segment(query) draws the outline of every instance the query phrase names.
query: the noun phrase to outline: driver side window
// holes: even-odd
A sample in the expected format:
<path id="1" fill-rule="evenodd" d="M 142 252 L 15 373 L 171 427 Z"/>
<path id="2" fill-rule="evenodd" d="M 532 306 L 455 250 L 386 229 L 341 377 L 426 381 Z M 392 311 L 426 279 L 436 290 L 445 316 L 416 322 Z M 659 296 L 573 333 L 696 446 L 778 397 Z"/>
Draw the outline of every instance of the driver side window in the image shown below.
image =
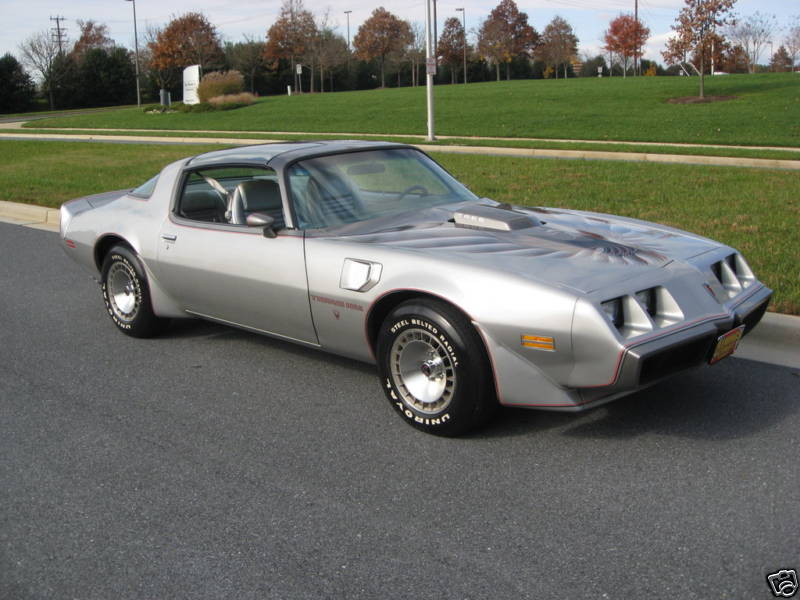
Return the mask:
<path id="1" fill-rule="evenodd" d="M 285 225 L 280 191 L 275 171 L 271 169 L 248 167 L 217 167 L 192 171 L 184 179 L 183 186 L 175 210 L 177 216 L 194 221 L 209 223 L 219 223 L 245 226 L 248 215 L 255 213 L 266 214 L 275 220 L 274 229 L 283 229 Z"/>

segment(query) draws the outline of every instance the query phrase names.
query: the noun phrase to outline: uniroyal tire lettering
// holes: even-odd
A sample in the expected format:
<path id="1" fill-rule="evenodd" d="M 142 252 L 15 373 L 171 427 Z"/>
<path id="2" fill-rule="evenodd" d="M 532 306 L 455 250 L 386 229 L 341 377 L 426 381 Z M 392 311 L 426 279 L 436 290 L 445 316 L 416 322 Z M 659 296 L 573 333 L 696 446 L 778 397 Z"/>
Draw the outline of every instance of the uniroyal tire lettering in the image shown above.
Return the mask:
<path id="1" fill-rule="evenodd" d="M 438 417 L 430 418 L 417 416 L 401 402 L 396 400 L 395 405 L 402 414 L 409 419 L 419 424 L 435 426 L 444 424 L 446 422 L 451 418 L 448 412 Z"/>

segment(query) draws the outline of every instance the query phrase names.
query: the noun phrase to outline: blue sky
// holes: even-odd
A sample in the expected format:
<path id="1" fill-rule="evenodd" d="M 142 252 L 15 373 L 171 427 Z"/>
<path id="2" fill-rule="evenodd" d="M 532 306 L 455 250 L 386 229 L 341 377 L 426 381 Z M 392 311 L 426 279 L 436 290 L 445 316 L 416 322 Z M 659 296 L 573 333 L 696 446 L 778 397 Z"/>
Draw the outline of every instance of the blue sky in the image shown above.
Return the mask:
<path id="1" fill-rule="evenodd" d="M 120 45 L 134 47 L 132 4 L 124 0 L 76 0 L 70 4 L 53 0 L 30 0 L 26 2 L 0 0 L 0 13 L 4 27 L 0 31 L 0 55 L 9 52 L 19 57 L 18 44 L 32 34 L 51 27 L 50 16 L 63 16 L 69 39 L 74 42 L 77 30 L 76 19 L 92 20 L 107 23 L 111 36 Z M 262 39 L 267 29 L 274 21 L 280 9 L 280 0 L 239 0 L 232 2 L 217 0 L 173 0 L 166 2 L 151 0 L 137 0 L 136 8 L 140 42 L 146 26 L 162 26 L 173 16 L 192 11 L 202 11 L 216 26 L 223 39 L 238 42 L 245 34 Z M 529 22 L 541 32 L 554 15 L 560 15 L 571 23 L 580 41 L 580 51 L 596 55 L 602 45 L 601 38 L 611 19 L 623 12 L 633 12 L 634 0 L 519 0 L 518 7 L 529 15 Z M 382 5 L 388 10 L 412 22 L 424 23 L 425 0 L 372 0 L 368 2 L 352 0 L 335 0 L 316 2 L 306 0 L 306 7 L 319 16 L 328 11 L 330 21 L 345 36 L 346 24 L 345 10 L 352 10 L 350 17 L 351 38 L 375 7 Z M 645 57 L 661 61 L 660 52 L 684 0 L 639 0 L 639 16 L 652 31 Z M 785 29 L 795 17 L 800 19 L 800 0 L 738 0 L 735 11 L 744 17 L 757 11 L 776 16 L 780 27 L 785 28 L 775 35 L 774 42 L 776 49 L 785 34 Z M 474 31 L 499 0 L 437 0 L 437 12 L 440 31 L 445 18 L 461 15 L 454 8 L 465 7 L 468 31 Z M 768 46 L 760 62 L 767 62 Z"/>

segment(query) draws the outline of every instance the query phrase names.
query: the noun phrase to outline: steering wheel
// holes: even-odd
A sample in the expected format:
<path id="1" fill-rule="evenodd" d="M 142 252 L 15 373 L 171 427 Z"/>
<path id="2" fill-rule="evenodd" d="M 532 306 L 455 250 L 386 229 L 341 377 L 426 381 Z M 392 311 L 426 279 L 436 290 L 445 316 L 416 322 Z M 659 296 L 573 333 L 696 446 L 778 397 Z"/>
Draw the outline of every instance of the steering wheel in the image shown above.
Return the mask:
<path id="1" fill-rule="evenodd" d="M 424 186 L 420 185 L 413 185 L 404 190 L 400 195 L 396 201 L 399 202 L 407 195 L 415 192 L 419 192 L 420 196 L 425 196 L 430 195 L 428 191 Z"/>

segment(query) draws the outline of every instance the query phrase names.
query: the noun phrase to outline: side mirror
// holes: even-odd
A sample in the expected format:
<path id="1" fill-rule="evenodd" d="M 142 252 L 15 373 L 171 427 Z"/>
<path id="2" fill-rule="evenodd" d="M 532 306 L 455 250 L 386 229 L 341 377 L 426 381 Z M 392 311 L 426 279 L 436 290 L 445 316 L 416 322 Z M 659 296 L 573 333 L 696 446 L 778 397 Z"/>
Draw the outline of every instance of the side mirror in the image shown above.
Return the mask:
<path id="1" fill-rule="evenodd" d="M 273 228 L 275 221 L 273 217 L 264 213 L 255 212 L 246 216 L 246 225 L 249 227 L 262 227 L 264 237 L 271 238 L 275 238 L 276 234 Z"/>

